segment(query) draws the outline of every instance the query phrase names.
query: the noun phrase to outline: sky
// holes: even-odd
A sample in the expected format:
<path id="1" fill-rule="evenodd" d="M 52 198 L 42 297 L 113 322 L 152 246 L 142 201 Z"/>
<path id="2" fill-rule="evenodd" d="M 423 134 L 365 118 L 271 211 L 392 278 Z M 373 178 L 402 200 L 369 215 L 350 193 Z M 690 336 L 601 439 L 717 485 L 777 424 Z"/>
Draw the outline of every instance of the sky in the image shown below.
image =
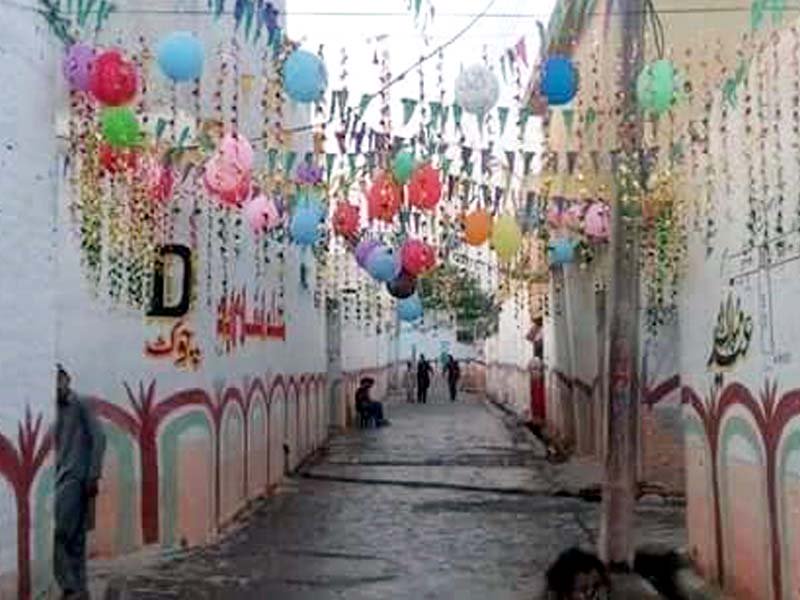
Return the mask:
<path id="1" fill-rule="evenodd" d="M 490 0 L 422 0 L 422 14 L 433 4 L 435 15 L 427 24 L 415 20 L 407 0 L 287 0 L 288 34 L 314 52 L 322 43 L 332 88 L 341 89 L 341 49 L 346 49 L 348 77 L 346 83 L 350 91 L 350 104 L 357 104 L 362 94 L 377 91 L 379 70 L 372 64 L 376 53 L 380 56 L 387 50 L 392 73 L 396 75 L 463 29 L 474 17 L 486 8 Z M 556 0 L 494 0 L 490 10 L 470 30 L 444 51 L 443 74 L 445 102 L 452 102 L 454 83 L 461 68 L 483 61 L 484 54 L 501 82 L 501 96 L 498 104 L 516 108 L 514 97 L 517 92 L 513 76 L 504 84 L 499 57 L 524 37 L 530 67 L 523 69 L 522 85 L 526 84 L 539 48 L 536 20 L 547 22 Z M 416 69 L 391 89 L 394 134 L 412 134 L 416 129 L 415 120 L 403 131 L 401 97 L 419 98 L 419 75 Z M 435 56 L 424 64 L 425 100 L 435 99 L 440 94 Z M 467 131 L 468 138 L 481 138 L 476 128 Z M 377 107 L 369 107 L 375 113 L 372 118 L 377 119 Z"/>

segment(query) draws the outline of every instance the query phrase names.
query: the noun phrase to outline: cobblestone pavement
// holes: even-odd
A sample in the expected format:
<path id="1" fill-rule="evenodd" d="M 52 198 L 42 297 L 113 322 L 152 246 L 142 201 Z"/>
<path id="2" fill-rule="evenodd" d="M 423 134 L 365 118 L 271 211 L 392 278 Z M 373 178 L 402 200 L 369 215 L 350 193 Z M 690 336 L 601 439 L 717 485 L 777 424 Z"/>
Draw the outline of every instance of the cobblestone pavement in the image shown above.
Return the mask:
<path id="1" fill-rule="evenodd" d="M 184 555 L 125 578 L 123 597 L 140 600 L 169 598 L 204 599 L 421 599 L 531 599 L 539 588 L 543 571 L 561 550 L 572 545 L 592 545 L 597 533 L 598 504 L 551 496 L 553 475 L 538 441 L 505 422 L 499 413 L 474 397 L 455 403 L 435 402 L 424 406 L 397 404 L 387 410 L 393 425 L 387 428 L 348 433 L 334 438 L 324 456 L 290 481 L 282 494 L 260 503 L 241 527 L 213 546 L 189 551 Z M 638 530 L 642 540 L 683 544 L 683 510 L 661 506 L 640 509 Z"/>

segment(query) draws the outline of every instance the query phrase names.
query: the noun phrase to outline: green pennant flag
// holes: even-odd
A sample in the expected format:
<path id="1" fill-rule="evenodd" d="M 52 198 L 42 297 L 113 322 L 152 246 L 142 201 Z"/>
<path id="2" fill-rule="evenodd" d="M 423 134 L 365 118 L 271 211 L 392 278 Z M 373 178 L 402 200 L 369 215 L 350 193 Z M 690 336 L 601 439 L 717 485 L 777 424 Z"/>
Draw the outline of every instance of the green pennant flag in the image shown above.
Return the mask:
<path id="1" fill-rule="evenodd" d="M 463 109 L 457 102 L 452 105 L 453 114 L 456 127 L 460 128 L 461 126 L 463 111 Z"/>
<path id="2" fill-rule="evenodd" d="M 470 162 L 464 164 L 463 169 L 462 169 L 467 175 L 471 177 L 473 173 L 474 169 L 474 162 L 470 161 Z"/>
<path id="3" fill-rule="evenodd" d="M 441 166 L 442 172 L 443 172 L 445 176 L 449 175 L 452 164 L 452 159 L 448 158 L 444 158 L 442 161 Z"/>
<path id="4" fill-rule="evenodd" d="M 369 94 L 363 94 L 359 106 L 358 116 L 361 117 L 365 112 L 373 98 L 373 96 Z"/>
<path id="5" fill-rule="evenodd" d="M 500 128 L 500 135 L 503 135 L 504 131 L 505 131 L 509 114 L 510 111 L 508 107 L 499 107 L 498 112 Z"/>
<path id="6" fill-rule="evenodd" d="M 284 154 L 284 169 L 286 174 L 290 174 L 292 171 L 297 158 L 297 152 L 293 151 L 290 151 Z"/>
<path id="7" fill-rule="evenodd" d="M 585 117 L 585 123 L 588 128 L 594 125 L 597 119 L 597 113 L 594 107 L 590 107 L 587 111 Z"/>
<path id="8" fill-rule="evenodd" d="M 417 99 L 409 98 L 402 98 L 403 110 L 403 125 L 407 125 L 411 119 L 418 103 Z"/>
<path id="9" fill-rule="evenodd" d="M 358 153 L 349 153 L 348 156 L 349 170 L 349 174 L 352 179 L 356 175 L 357 165 L 357 159 Z"/>
<path id="10" fill-rule="evenodd" d="M 440 121 L 443 108 L 442 102 L 437 101 L 432 101 L 429 103 L 430 115 L 430 121 L 432 125 Z"/>
<path id="11" fill-rule="evenodd" d="M 519 119 L 518 124 L 523 131 L 526 127 L 529 119 L 531 115 L 531 109 L 527 106 L 522 108 L 519 112 Z"/>
<path id="12" fill-rule="evenodd" d="M 366 153 L 367 165 L 368 171 L 371 176 L 377 166 L 377 153 L 373 151 Z"/>
<path id="13" fill-rule="evenodd" d="M 268 170 L 269 174 L 274 174 L 277 163 L 278 149 L 274 148 L 270 148 L 267 153 L 267 162 Z"/>
<path id="14" fill-rule="evenodd" d="M 422 0 L 415 0 L 415 16 L 418 17 L 420 13 Z"/>
<path id="15" fill-rule="evenodd" d="M 505 153 L 507 161 L 510 174 L 514 172 L 516 152 L 514 151 L 506 151 Z"/>
<path id="16" fill-rule="evenodd" d="M 443 106 L 441 116 L 441 124 L 440 126 L 441 130 L 444 130 L 449 119 L 450 106 Z"/>
<path id="17" fill-rule="evenodd" d="M 575 112 L 573 109 L 565 109 L 561 111 L 566 130 L 568 135 L 572 134 L 574 122 Z"/>
<path id="18" fill-rule="evenodd" d="M 506 58 L 504 54 L 502 54 L 500 59 L 502 76 L 505 83 L 507 83 L 508 80 L 507 73 Z"/>
<path id="19" fill-rule="evenodd" d="M 328 153 L 326 156 L 326 170 L 327 182 L 330 183 L 331 178 L 333 169 L 334 161 L 335 163 L 336 154 L 332 153 Z"/>
<path id="20" fill-rule="evenodd" d="M 532 160 L 535 154 L 535 151 L 523 151 L 524 175 L 526 176 L 530 174 L 532 165 Z"/>

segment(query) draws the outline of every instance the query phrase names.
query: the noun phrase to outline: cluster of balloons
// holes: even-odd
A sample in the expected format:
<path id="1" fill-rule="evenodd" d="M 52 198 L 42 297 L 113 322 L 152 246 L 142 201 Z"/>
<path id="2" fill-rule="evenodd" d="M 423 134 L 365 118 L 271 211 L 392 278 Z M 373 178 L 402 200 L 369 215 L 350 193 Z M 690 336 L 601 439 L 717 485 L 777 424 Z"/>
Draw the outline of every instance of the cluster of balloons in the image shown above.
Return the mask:
<path id="1" fill-rule="evenodd" d="M 399 212 L 403 204 L 403 186 L 407 186 L 409 205 L 421 210 L 433 210 L 441 199 L 442 187 L 440 172 L 428 162 L 418 164 L 413 154 L 403 149 L 394 156 L 391 172 L 381 170 L 376 173 L 366 193 L 369 219 L 391 223 Z"/>

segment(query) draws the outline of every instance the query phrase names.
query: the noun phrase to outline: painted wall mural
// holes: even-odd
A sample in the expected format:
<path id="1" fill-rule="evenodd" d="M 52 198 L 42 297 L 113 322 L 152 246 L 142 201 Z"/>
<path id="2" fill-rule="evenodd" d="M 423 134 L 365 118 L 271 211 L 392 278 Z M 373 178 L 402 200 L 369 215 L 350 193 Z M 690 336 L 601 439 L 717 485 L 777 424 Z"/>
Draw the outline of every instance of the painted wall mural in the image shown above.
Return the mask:
<path id="1" fill-rule="evenodd" d="M 785 498 L 796 498 L 796 476 L 787 473 L 790 457 L 797 462 L 799 454 L 794 454 L 800 446 L 800 390 L 790 390 L 779 396 L 776 382 L 766 381 L 761 391 L 755 394 L 742 384 L 730 383 L 723 388 L 715 385 L 704 399 L 688 386 L 683 387 L 683 400 L 686 406 L 688 447 L 690 550 L 704 574 L 725 583 L 727 588 L 744 598 L 790 599 L 796 597 L 797 562 L 790 559 L 800 554 L 800 540 L 791 525 L 797 522 L 796 504 L 790 504 Z M 705 523 L 714 523 L 709 536 L 702 535 L 704 527 L 692 528 L 691 523 L 705 515 L 712 517 Z"/>
<path id="2" fill-rule="evenodd" d="M 326 433 L 326 429 L 313 429 L 309 414 L 326 414 L 321 407 L 312 405 L 324 400 L 325 377 L 319 373 L 293 376 L 257 377 L 245 378 L 240 385 L 229 383 L 211 393 L 200 388 L 186 389 L 159 398 L 155 380 L 134 385 L 123 383 L 127 406 L 97 397 L 91 401 L 105 428 L 109 444 L 99 500 L 101 525 L 95 534 L 90 551 L 91 556 L 111 556 L 127 553 L 142 545 L 188 546 L 206 542 L 251 499 L 267 492 L 284 476 L 282 467 L 276 474 L 271 454 L 284 443 L 307 452 L 322 439 L 300 444 L 296 431 Z M 53 474 L 49 461 L 53 440 L 41 417 L 28 413 L 20 425 L 16 441 L 0 434 L 0 474 L 15 492 L 17 515 L 18 597 L 27 600 L 49 585 Z M 295 424 L 288 428 L 274 420 L 277 413 L 282 419 L 287 398 Z"/>
<path id="3" fill-rule="evenodd" d="M 146 357 L 154 359 L 170 359 L 177 368 L 182 369 L 197 370 L 201 365 L 203 356 L 196 339 L 195 333 L 184 319 L 179 319 L 172 327 L 168 337 L 160 335 L 154 340 L 145 343 L 144 353 Z"/>
<path id="4" fill-rule="evenodd" d="M 718 372 L 733 367 L 740 359 L 745 357 L 749 348 L 753 333 L 753 319 L 743 311 L 740 299 L 734 296 L 734 292 L 729 292 L 726 299 L 721 303 L 713 331 L 713 340 L 711 353 L 708 362 L 709 367 Z"/>
<path id="5" fill-rule="evenodd" d="M 248 339 L 263 341 L 270 340 L 286 340 L 286 327 L 283 315 L 283 309 L 278 306 L 276 292 L 271 293 L 269 306 L 267 302 L 267 292 L 262 289 L 256 289 L 252 296 L 253 307 L 248 313 L 248 296 L 246 287 L 242 287 L 239 291 L 230 292 L 222 297 L 217 304 L 217 324 L 216 335 L 223 351 L 228 354 L 245 345 Z"/>

